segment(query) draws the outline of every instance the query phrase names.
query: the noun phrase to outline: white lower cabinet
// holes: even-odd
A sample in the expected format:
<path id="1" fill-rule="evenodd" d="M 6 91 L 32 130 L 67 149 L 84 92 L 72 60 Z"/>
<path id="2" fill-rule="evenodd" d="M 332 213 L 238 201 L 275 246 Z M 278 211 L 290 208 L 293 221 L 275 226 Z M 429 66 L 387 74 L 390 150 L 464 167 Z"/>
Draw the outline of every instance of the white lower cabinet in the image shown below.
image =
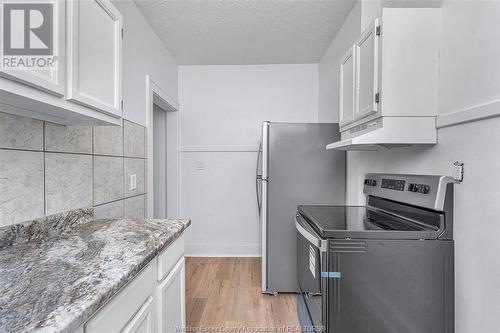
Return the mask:
<path id="1" fill-rule="evenodd" d="M 158 298 L 158 321 L 159 327 L 158 332 L 167 333 L 180 332 L 185 326 L 185 307 L 184 280 L 185 273 L 184 258 L 181 258 L 173 269 L 163 282 L 160 283 L 157 294 Z"/>
<path id="2" fill-rule="evenodd" d="M 184 237 L 181 236 L 155 258 L 130 282 L 89 319 L 83 326 L 84 333 L 148 333 L 163 332 L 174 333 L 185 327 L 185 308 Z M 82 332 L 80 328 L 77 332 Z"/>
<path id="3" fill-rule="evenodd" d="M 153 261 L 147 266 L 140 273 L 89 320 L 85 326 L 85 333 L 122 332 L 130 324 L 154 293 L 156 285 L 156 263 Z"/>
<path id="4" fill-rule="evenodd" d="M 139 311 L 132 319 L 122 331 L 124 333 L 153 333 L 154 331 L 153 327 L 154 323 L 154 316 L 155 312 L 154 305 L 154 299 L 150 295 Z"/>

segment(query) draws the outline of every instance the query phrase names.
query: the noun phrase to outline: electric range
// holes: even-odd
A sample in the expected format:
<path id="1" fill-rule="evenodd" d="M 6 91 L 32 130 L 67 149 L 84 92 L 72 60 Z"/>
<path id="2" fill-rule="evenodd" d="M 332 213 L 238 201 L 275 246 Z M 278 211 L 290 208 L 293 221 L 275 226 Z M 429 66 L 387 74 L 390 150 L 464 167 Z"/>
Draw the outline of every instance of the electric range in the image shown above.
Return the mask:
<path id="1" fill-rule="evenodd" d="M 304 329 L 334 333 L 399 333 L 403 332 L 442 333 L 454 332 L 454 253 L 453 230 L 453 178 L 438 176 L 382 174 L 368 174 L 364 180 L 365 206 L 320 206 L 310 205 L 298 206 L 296 218 L 298 279 L 301 292 L 299 299 L 299 315 Z"/>

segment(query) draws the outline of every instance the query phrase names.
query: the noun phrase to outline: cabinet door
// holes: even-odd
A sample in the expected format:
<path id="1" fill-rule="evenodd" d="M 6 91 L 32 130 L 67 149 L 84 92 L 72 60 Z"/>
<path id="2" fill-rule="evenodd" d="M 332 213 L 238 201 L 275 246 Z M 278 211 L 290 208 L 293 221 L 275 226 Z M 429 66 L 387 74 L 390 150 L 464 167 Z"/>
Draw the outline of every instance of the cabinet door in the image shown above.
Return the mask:
<path id="1" fill-rule="evenodd" d="M 135 315 L 132 319 L 122 331 L 122 333 L 153 333 L 154 303 L 151 295 L 146 301 L 141 308 Z"/>
<path id="2" fill-rule="evenodd" d="M 36 59 L 35 67 L 30 67 L 11 69 L 6 66 L 0 66 L 0 76 L 29 85 L 43 91 L 59 96 L 63 96 L 65 88 L 65 28 L 65 1 L 51 0 L 42 4 L 32 3 L 34 12 L 29 11 L 30 23 L 36 25 L 40 22 L 40 29 L 47 29 L 52 32 L 45 41 L 43 37 L 39 38 L 35 33 L 31 31 L 27 34 L 26 30 L 21 36 L 17 35 L 14 36 L 14 26 L 19 30 L 19 24 L 27 24 L 24 20 L 27 17 L 26 12 L 27 11 L 26 4 L 6 3 L 12 7 L 11 11 L 3 13 L 9 15 L 11 34 L 10 45 L 14 48 L 14 44 L 18 44 L 9 57 L 4 49 L 4 61 L 10 58 L 9 64 L 13 64 L 13 60 L 17 59 L 27 61 L 31 59 Z M 38 5 L 43 6 L 46 4 L 52 5 L 51 9 L 46 7 L 42 9 L 35 7 Z M 37 55 L 39 49 L 42 55 Z M 51 62 L 52 66 L 45 66 Z M 4 47 L 3 40 L 1 47 Z M 2 23 L 2 28 L 6 27 Z M 4 6 L 3 11 L 7 10 Z M 14 62 L 19 64 L 19 61 Z"/>
<path id="3" fill-rule="evenodd" d="M 342 59 L 340 65 L 339 98 L 340 126 L 346 125 L 353 121 L 355 104 L 355 78 L 356 74 L 355 61 L 355 49 L 353 45 L 346 53 Z"/>
<path id="4" fill-rule="evenodd" d="M 67 73 L 68 71 L 66 97 L 67 99 L 112 115 L 121 117 L 121 52 L 122 30 L 122 16 L 109 0 L 76 0 L 67 2 L 68 9 L 67 24 L 68 35 L 67 40 Z"/>
<path id="5" fill-rule="evenodd" d="M 156 283 L 156 264 L 153 262 L 146 267 L 116 295 L 97 312 L 85 325 L 85 333 L 113 333 L 122 332 L 125 328 L 132 332 L 134 327 L 151 327 L 156 321 L 152 320 L 150 315 L 151 311 L 156 312 L 155 302 L 150 301 L 155 293 Z M 137 319 L 139 313 L 146 313 L 141 316 L 142 320 Z M 138 323 L 133 325 L 130 323 Z"/>
<path id="6" fill-rule="evenodd" d="M 359 119 L 365 116 L 379 112 L 379 34 L 380 30 L 379 23 L 379 19 L 376 19 L 372 25 L 367 29 L 363 33 L 355 44 L 356 74 L 356 92 L 355 115 L 355 119 Z"/>
<path id="7" fill-rule="evenodd" d="M 185 293 L 184 270 L 184 258 L 181 258 L 166 278 L 158 287 L 158 299 L 159 303 L 158 310 L 159 326 L 160 332 L 167 333 L 175 332 L 185 327 Z"/>

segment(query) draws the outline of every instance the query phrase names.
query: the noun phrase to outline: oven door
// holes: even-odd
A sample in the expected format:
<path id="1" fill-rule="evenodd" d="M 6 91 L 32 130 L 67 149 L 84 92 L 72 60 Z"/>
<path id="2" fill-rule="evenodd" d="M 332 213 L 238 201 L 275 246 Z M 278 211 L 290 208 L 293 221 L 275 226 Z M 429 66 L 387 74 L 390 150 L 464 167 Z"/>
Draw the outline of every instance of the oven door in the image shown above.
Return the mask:
<path id="1" fill-rule="evenodd" d="M 299 301 L 299 316 L 301 320 L 301 326 L 312 326 L 313 330 L 307 327 L 306 331 L 323 332 L 327 331 L 328 304 L 327 289 L 327 278 L 324 272 L 328 271 L 327 267 L 322 267 L 328 263 L 327 252 L 327 240 L 321 239 L 308 223 L 304 219 L 299 213 L 295 218 L 295 224 L 297 231 L 297 267 L 298 281 L 301 293 Z"/>

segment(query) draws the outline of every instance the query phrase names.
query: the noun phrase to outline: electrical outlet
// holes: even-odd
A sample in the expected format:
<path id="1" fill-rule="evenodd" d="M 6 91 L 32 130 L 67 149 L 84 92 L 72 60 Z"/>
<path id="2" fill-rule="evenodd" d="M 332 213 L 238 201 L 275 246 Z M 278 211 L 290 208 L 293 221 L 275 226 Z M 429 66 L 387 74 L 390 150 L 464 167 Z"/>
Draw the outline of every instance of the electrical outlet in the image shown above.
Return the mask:
<path id="1" fill-rule="evenodd" d="M 134 190 L 137 189 L 137 179 L 136 174 L 132 174 L 131 176 L 130 174 L 130 190 Z"/>
<path id="2" fill-rule="evenodd" d="M 457 161 L 456 160 L 453 164 L 453 176 L 455 183 L 460 183 L 463 181 L 464 177 L 464 163 Z"/>

